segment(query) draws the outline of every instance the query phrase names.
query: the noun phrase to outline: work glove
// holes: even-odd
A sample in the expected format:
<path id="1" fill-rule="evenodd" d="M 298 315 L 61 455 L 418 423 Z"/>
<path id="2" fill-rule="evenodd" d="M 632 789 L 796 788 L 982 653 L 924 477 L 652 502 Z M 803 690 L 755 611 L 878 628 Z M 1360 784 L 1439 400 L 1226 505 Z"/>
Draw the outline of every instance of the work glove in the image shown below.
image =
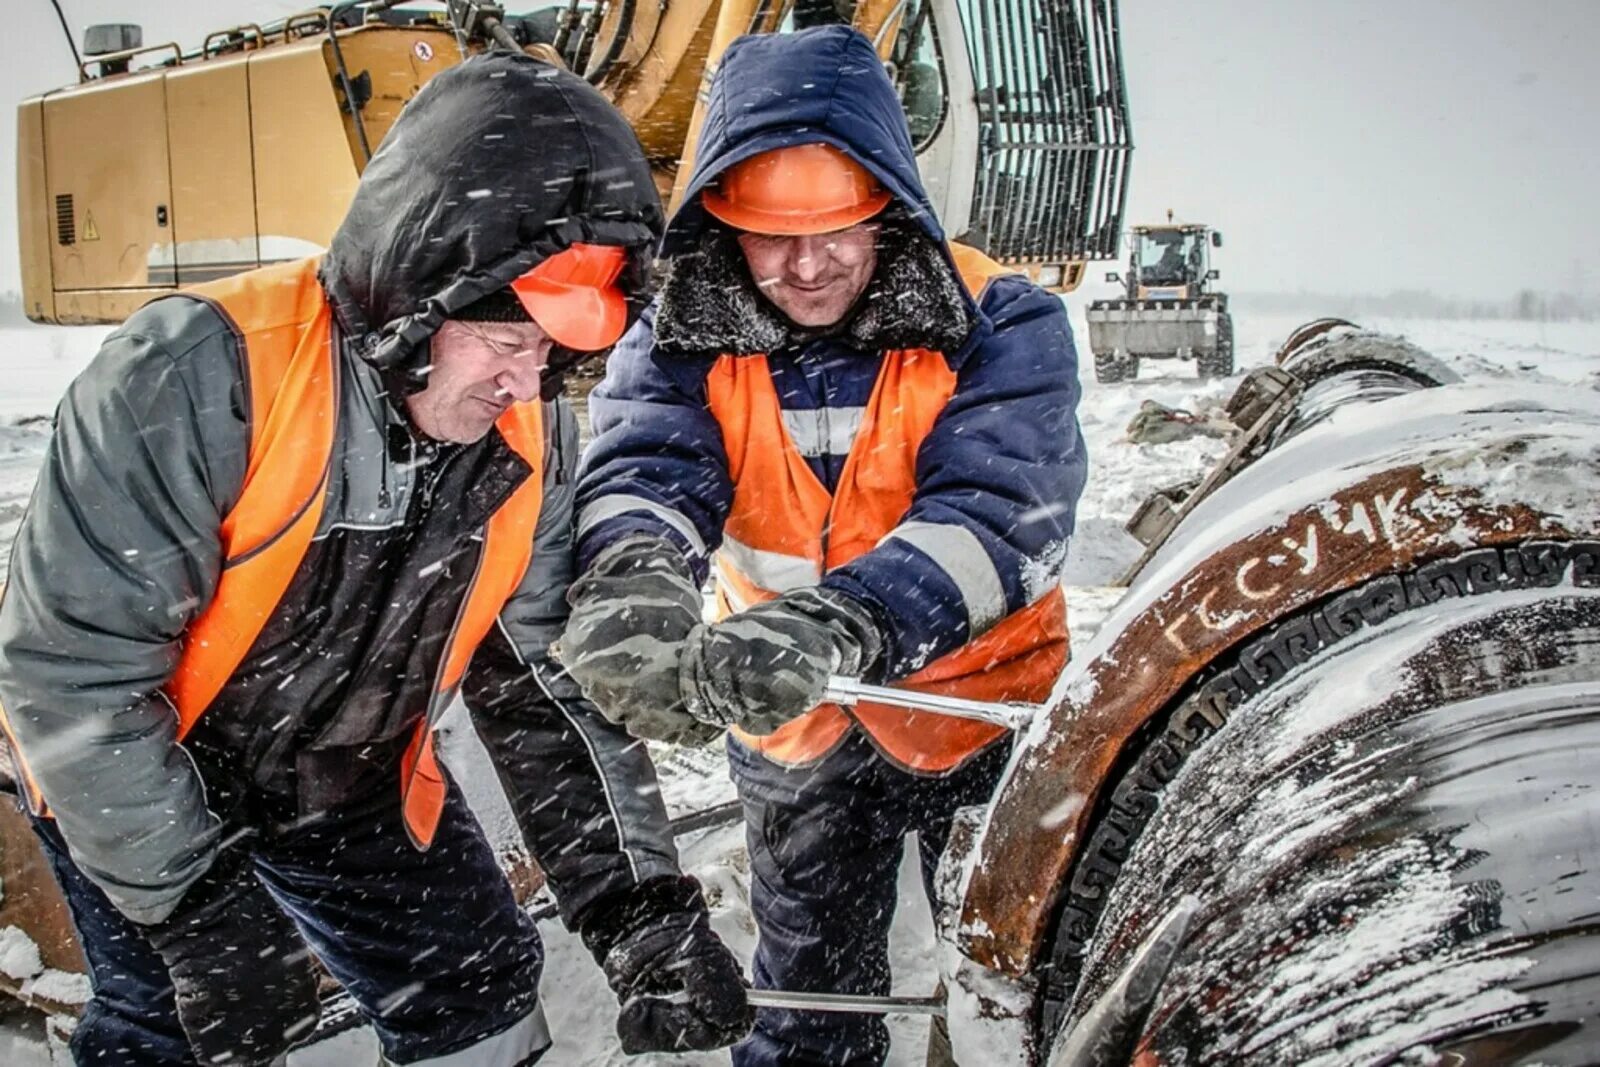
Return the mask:
<path id="1" fill-rule="evenodd" d="M 617 723 L 635 737 L 682 744 L 705 744 L 721 732 L 690 717 L 678 692 L 678 645 L 701 620 L 702 596 L 678 547 L 663 539 L 637 534 L 607 547 L 569 589 L 570 616 L 555 653 L 583 692 L 609 721 Z"/>
<path id="2" fill-rule="evenodd" d="M 711 929 L 708 911 L 697 882 L 689 877 L 670 876 L 651 879 L 625 891 L 605 897 L 585 909 L 577 924 L 583 941 L 602 968 L 621 1005 L 616 1030 L 625 1053 L 705 1051 L 740 1041 L 754 1025 L 755 1012 L 747 998 L 747 986 L 737 960 Z"/>
<path id="3" fill-rule="evenodd" d="M 679 658 L 679 690 L 690 714 L 701 721 L 725 726 L 736 725 L 754 734 L 767 734 L 823 703 L 830 675 L 860 676 L 878 659 L 883 642 L 872 612 L 857 599 L 840 592 L 814 587 L 791 592 L 729 617 L 716 624 L 698 626 L 687 638 Z"/>
<path id="4" fill-rule="evenodd" d="M 247 847 L 239 843 L 222 851 L 210 870 L 190 888 L 171 917 L 146 928 L 147 938 L 165 963 L 175 990 L 178 1016 L 196 1059 L 203 1065 L 226 1064 L 235 1067 L 273 1064 L 297 1041 L 311 1035 L 319 1016 L 317 981 L 311 956 L 295 926 L 254 875 Z"/>

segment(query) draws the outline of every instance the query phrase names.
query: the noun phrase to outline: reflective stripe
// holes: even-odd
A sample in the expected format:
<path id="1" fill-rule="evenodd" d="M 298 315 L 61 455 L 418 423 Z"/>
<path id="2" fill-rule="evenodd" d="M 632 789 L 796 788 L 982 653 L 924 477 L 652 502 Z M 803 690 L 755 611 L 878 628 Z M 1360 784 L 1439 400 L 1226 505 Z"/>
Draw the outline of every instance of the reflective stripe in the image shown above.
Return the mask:
<path id="1" fill-rule="evenodd" d="M 864 415 L 865 407 L 833 408 L 824 407 L 816 409 L 782 410 L 781 417 L 789 436 L 802 456 L 810 458 L 826 455 L 843 456 L 849 453 Z"/>
<path id="2" fill-rule="evenodd" d="M 45 801 L 12 730 L 4 707 L 0 704 L 0 733 L 4 738 L 9 752 L 11 767 L 16 783 L 23 787 L 23 796 L 31 813 L 42 816 L 47 813 Z"/>
<path id="3" fill-rule="evenodd" d="M 606 767 L 589 734 L 578 719 L 570 712 L 567 702 L 557 698 L 538 671 L 529 663 L 505 626 L 503 619 L 498 619 L 497 626 L 519 664 L 527 670 L 551 705 L 559 709 L 581 739 L 599 780 L 609 813 L 616 828 L 618 848 L 628 862 L 631 875 L 637 883 L 640 879 L 638 865 L 625 837 L 626 823 L 616 805 L 612 782 L 607 778 Z"/>
<path id="4" fill-rule="evenodd" d="M 694 553 L 704 558 L 707 546 L 692 522 L 676 509 L 639 496 L 625 494 L 605 495 L 582 508 L 579 514 L 576 537 L 581 538 L 602 522 L 632 512 L 643 512 L 661 520 L 685 538 Z"/>
<path id="5" fill-rule="evenodd" d="M 714 570 L 717 581 L 717 589 L 727 602 L 728 610 L 733 613 L 741 612 L 752 606 L 738 591 L 736 581 L 730 577 L 731 571 L 719 552 L 714 563 Z"/>
<path id="6" fill-rule="evenodd" d="M 908 522 L 895 529 L 886 537 L 899 539 L 923 552 L 948 576 L 960 591 L 968 615 L 971 638 L 985 632 L 1007 614 L 1004 589 L 1000 576 L 982 543 L 971 530 L 958 525 L 921 522 Z"/>
<path id="7" fill-rule="evenodd" d="M 725 558 L 725 563 L 755 585 L 775 593 L 782 593 L 816 585 L 821 577 L 819 565 L 809 559 L 753 548 L 725 534 L 720 552 Z"/>
<path id="8" fill-rule="evenodd" d="M 536 1002 L 532 1010 L 519 1021 L 507 1029 L 474 1044 L 445 1055 L 410 1062 L 416 1067 L 513 1067 L 528 1062 L 533 1055 L 548 1048 L 552 1042 L 541 1002 Z"/>

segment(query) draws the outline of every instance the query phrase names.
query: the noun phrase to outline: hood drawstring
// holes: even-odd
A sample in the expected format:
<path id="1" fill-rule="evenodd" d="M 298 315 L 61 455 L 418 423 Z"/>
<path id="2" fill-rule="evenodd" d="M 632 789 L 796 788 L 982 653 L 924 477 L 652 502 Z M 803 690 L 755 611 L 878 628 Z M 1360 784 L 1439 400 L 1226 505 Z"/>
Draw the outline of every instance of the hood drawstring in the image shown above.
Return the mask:
<path id="1" fill-rule="evenodd" d="M 383 462 L 379 464 L 380 482 L 377 504 L 380 510 L 387 511 L 393 504 L 389 475 L 390 464 L 395 461 L 397 429 L 402 439 L 398 446 L 409 453 L 409 434 L 400 419 L 391 400 L 392 386 L 387 376 L 377 371 L 381 387 L 375 394 L 361 389 L 360 395 L 373 397 L 368 406 L 368 413 L 377 424 L 377 429 L 384 437 Z M 376 335 L 368 333 L 357 339 L 340 335 L 337 342 L 346 354 L 355 356 L 350 362 L 352 368 L 370 367 L 363 355 L 370 350 Z M 363 373 L 358 369 L 352 373 Z"/>
<path id="2" fill-rule="evenodd" d="M 380 488 L 378 498 L 379 507 L 386 512 L 392 505 L 392 498 L 389 485 L 388 473 L 389 465 L 389 457 L 386 453 L 384 462 L 380 466 Z"/>

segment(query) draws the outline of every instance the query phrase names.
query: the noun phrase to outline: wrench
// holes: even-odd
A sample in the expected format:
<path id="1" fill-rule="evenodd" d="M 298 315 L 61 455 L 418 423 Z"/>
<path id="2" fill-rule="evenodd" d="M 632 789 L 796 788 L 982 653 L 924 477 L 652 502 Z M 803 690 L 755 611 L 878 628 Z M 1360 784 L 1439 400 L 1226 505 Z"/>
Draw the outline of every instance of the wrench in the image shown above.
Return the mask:
<path id="1" fill-rule="evenodd" d="M 749 989 L 747 995 L 750 1004 L 759 1008 L 774 1008 L 869 1014 L 910 1014 L 944 1016 L 946 1011 L 944 999 L 937 997 L 875 996 L 761 989 Z"/>
<path id="2" fill-rule="evenodd" d="M 865 1014 L 918 1014 L 940 1016 L 946 1015 L 945 1001 L 940 996 L 908 997 L 861 995 L 763 989 L 746 989 L 747 1000 L 753 1007 Z M 672 1004 L 689 1003 L 689 994 L 682 989 L 663 996 L 648 998 Z"/>
<path id="3" fill-rule="evenodd" d="M 1042 705 L 977 701 L 892 687 L 870 685 L 849 677 L 836 675 L 830 678 L 824 700 L 844 706 L 853 706 L 862 701 L 885 704 L 910 710 L 978 720 L 1013 729 L 1026 728 L 1043 709 Z"/>

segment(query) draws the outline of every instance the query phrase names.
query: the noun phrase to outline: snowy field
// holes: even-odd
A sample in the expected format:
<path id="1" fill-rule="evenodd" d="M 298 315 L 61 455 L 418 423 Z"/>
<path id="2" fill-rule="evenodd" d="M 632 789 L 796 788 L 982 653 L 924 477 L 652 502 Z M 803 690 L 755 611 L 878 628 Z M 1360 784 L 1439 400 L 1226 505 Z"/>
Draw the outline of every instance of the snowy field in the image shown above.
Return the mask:
<path id="1" fill-rule="evenodd" d="M 1197 477 L 1227 450 L 1224 441 L 1202 438 L 1162 445 L 1138 445 L 1126 440 L 1125 430 L 1144 399 L 1196 412 L 1228 398 L 1239 379 L 1198 382 L 1187 364 L 1147 361 L 1137 381 L 1100 387 L 1086 368 L 1081 419 L 1092 466 L 1067 569 L 1068 600 L 1075 643 L 1087 639 L 1119 596 L 1110 584 L 1140 551 L 1121 527 L 1151 490 Z M 48 439 L 48 417 L 65 386 L 92 356 L 105 330 L 40 328 L 0 329 L 0 581 L 15 530 Z M 1472 379 L 1545 378 L 1600 389 L 1600 324 L 1366 319 L 1361 325 L 1405 336 Z M 629 1063 L 693 1065 L 727 1063 L 727 1054 L 624 1058 L 613 1040 L 614 1000 L 581 945 L 554 921 L 543 923 L 549 954 L 544 989 L 556 1046 L 544 1062 L 563 1067 Z M 747 961 L 756 936 L 748 908 L 748 875 L 740 828 L 724 827 L 679 839 L 686 869 L 701 879 L 712 901 L 716 928 Z M 935 983 L 929 912 L 913 867 L 903 868 L 893 951 L 896 992 L 928 994 Z M 717 750 L 659 752 L 664 785 L 673 814 L 694 811 L 733 795 Z M 1256 316 L 1236 313 L 1239 370 L 1268 362 L 1285 335 L 1316 314 Z M 0 1014 L 0 1064 L 36 1067 L 51 1062 L 42 1026 L 23 1013 Z M 291 1067 L 366 1067 L 377 1062 L 376 1045 L 369 1032 L 355 1031 L 290 1056 Z M 894 1021 L 891 1065 L 921 1065 L 927 1023 Z M 475 797 L 475 806 L 497 842 L 514 833 L 502 803 Z M 458 725 L 449 747 L 463 766 L 479 763 L 466 755 L 473 741 Z M 1077 300 L 1073 300 L 1078 338 L 1086 337 Z M 0 952 L 0 969 L 15 965 L 12 956 Z"/>

